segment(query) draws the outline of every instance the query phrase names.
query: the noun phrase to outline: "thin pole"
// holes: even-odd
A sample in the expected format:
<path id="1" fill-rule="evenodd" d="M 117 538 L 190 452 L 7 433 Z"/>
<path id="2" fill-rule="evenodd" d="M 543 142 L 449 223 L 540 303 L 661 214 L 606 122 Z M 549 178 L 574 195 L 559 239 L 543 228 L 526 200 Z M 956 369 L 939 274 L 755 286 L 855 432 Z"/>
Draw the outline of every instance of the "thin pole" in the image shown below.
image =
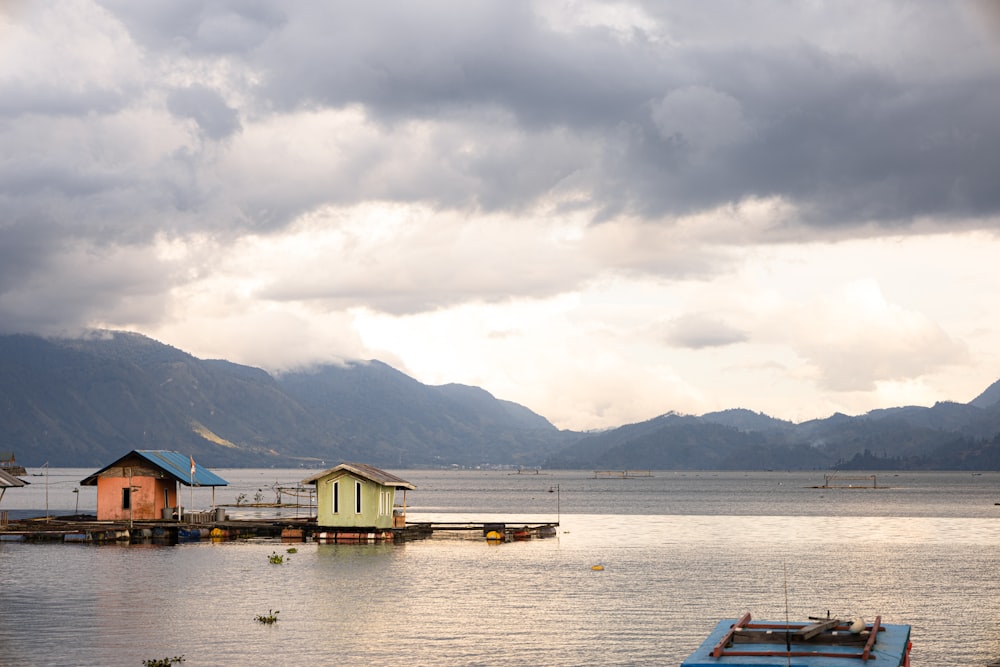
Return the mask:
<path id="1" fill-rule="evenodd" d="M 785 600 L 785 617 L 786 623 L 785 630 L 786 652 L 787 663 L 790 667 L 791 663 L 790 630 L 790 621 L 788 595 L 787 566 L 787 561 L 783 561 L 784 594 Z"/>
<path id="2" fill-rule="evenodd" d="M 558 484 L 556 485 L 557 503 L 557 525 L 561 525 L 561 506 L 560 489 L 560 485 Z"/>
<path id="3" fill-rule="evenodd" d="M 133 527 L 133 510 L 134 500 L 132 497 L 133 489 L 132 470 L 131 466 L 128 470 L 129 494 L 129 526 L 131 530 Z"/>
<path id="4" fill-rule="evenodd" d="M 549 493 L 555 492 L 557 499 L 557 520 L 556 525 L 561 525 L 560 492 L 560 484 L 556 484 L 549 488 Z"/>
<path id="5" fill-rule="evenodd" d="M 46 484 L 45 488 L 46 508 L 46 522 L 50 521 L 49 520 L 49 463 L 47 460 L 45 464 L 46 472 L 45 480 Z"/>

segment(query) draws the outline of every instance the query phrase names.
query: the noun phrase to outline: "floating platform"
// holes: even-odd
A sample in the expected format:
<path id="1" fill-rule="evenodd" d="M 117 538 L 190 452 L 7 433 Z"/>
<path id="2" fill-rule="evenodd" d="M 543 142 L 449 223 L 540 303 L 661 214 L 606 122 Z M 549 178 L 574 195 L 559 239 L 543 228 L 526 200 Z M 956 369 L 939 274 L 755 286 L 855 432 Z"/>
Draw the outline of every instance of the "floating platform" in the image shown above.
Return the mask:
<path id="1" fill-rule="evenodd" d="M 879 486 L 876 475 L 858 476 L 828 475 L 824 475 L 824 484 L 812 486 L 807 488 L 826 489 L 887 489 L 891 487 L 883 485 Z"/>
<path id="2" fill-rule="evenodd" d="M 594 478 L 603 478 L 622 479 L 646 477 L 653 477 L 652 470 L 594 470 Z"/>
<path id="3" fill-rule="evenodd" d="M 190 515 L 199 518 L 197 522 L 169 520 L 145 521 L 101 521 L 85 516 L 27 519 L 12 521 L 0 529 L 0 542 L 53 542 L 102 544 L 115 543 L 143 543 L 174 544 L 205 540 L 228 540 L 266 538 L 279 539 L 284 542 L 303 542 L 311 540 L 324 543 L 402 542 L 429 538 L 440 532 L 452 535 L 466 533 L 468 537 L 506 542 L 556 536 L 558 523 L 509 524 L 503 523 L 414 523 L 395 528 L 341 527 L 318 527 L 314 518 L 274 520 L 258 519 L 232 519 L 208 522 L 200 515 Z"/>
<path id="4" fill-rule="evenodd" d="M 843 621 L 836 619 L 811 619 L 806 622 L 752 622 L 748 612 L 740 618 L 720 621 L 699 648 L 681 663 L 680 667 L 752 666 L 757 667 L 832 667 L 858 664 L 867 667 L 909 667 L 910 639 L 910 626 L 882 624 L 880 615 L 873 623 Z"/>

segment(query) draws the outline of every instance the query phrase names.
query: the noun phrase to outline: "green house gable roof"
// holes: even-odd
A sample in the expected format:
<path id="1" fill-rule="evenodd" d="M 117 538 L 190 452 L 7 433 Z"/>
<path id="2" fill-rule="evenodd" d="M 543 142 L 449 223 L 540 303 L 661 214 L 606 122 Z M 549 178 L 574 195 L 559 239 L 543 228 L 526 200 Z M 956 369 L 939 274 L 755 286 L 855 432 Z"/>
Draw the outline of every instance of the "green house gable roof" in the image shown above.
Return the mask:
<path id="1" fill-rule="evenodd" d="M 97 484 L 98 477 L 104 472 L 121 464 L 125 460 L 137 456 L 184 485 L 203 486 L 227 486 L 229 482 L 194 462 L 195 473 L 191 474 L 192 457 L 177 452 L 164 450 L 133 450 L 127 454 L 81 481 L 81 485 L 92 486 Z"/>
<path id="2" fill-rule="evenodd" d="M 349 472 L 357 476 L 377 483 L 383 486 L 412 490 L 416 488 L 413 484 L 385 471 L 370 465 L 358 463 L 342 463 L 334 467 L 315 474 L 301 481 L 305 484 L 316 484 L 319 480 L 341 471 Z"/>

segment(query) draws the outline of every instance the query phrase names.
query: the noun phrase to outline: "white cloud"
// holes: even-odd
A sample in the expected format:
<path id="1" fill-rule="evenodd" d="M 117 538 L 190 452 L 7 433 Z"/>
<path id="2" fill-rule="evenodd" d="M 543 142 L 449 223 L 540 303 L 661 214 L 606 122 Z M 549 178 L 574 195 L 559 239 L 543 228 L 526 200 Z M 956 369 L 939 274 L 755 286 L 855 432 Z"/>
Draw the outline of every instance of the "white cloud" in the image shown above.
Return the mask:
<path id="1" fill-rule="evenodd" d="M 886 302 L 877 283 L 870 279 L 847 284 L 841 293 L 824 299 L 813 307 L 813 312 L 794 329 L 802 342 L 791 342 L 816 369 L 817 379 L 821 386 L 837 391 L 874 391 L 878 382 L 899 382 L 934 373 L 943 366 L 965 364 L 969 360 L 966 348 L 925 316 Z"/>

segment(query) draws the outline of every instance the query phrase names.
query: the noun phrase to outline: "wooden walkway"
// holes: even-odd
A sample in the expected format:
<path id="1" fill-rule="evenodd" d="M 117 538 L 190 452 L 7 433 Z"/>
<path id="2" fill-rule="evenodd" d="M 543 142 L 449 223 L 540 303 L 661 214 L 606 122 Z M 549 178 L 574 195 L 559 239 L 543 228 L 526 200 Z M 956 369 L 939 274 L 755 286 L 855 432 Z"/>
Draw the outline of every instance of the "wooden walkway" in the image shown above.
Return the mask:
<path id="1" fill-rule="evenodd" d="M 314 519 L 234 519 L 206 521 L 200 516 L 198 522 L 169 520 L 147 521 L 98 521 L 92 517 L 80 515 L 69 517 L 25 519 L 10 522 L 0 528 L 0 542 L 131 543 L 175 544 L 181 542 L 205 540 L 231 540 L 265 538 L 280 539 L 285 542 L 305 542 L 310 540 L 339 543 L 396 542 L 430 538 L 439 533 L 476 539 L 490 538 L 499 541 L 513 541 L 556 536 L 558 523 L 523 523 L 425 522 L 409 523 L 397 528 L 337 527 L 317 526 Z"/>
<path id="2" fill-rule="evenodd" d="M 813 486 L 808 488 L 829 489 L 886 489 L 891 488 L 884 485 L 879 486 L 876 475 L 858 476 L 850 476 L 826 474 L 822 485 Z M 865 482 L 862 484 L 858 484 L 854 482 Z"/>
<path id="3" fill-rule="evenodd" d="M 622 479 L 644 477 L 653 477 L 652 470 L 594 470 L 594 478 L 609 478 Z"/>

